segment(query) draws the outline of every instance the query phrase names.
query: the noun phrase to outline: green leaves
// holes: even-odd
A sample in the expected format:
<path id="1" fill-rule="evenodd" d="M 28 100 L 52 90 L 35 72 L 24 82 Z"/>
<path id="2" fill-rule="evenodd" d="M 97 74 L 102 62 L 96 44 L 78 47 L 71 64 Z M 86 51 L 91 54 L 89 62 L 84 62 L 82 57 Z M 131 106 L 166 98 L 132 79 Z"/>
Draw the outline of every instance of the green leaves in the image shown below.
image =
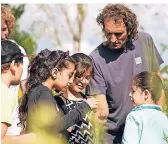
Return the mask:
<path id="1" fill-rule="evenodd" d="M 19 27 L 18 20 L 20 19 L 24 12 L 25 8 L 25 4 L 17 5 L 2 4 L 4 5 L 2 6 L 7 6 L 11 8 L 12 12 L 16 19 L 15 25 L 12 33 L 9 38 L 15 40 L 18 44 L 24 48 L 27 54 L 33 54 L 37 48 L 37 46 L 34 36 L 27 32 L 23 31 L 20 30 L 20 25 Z"/>

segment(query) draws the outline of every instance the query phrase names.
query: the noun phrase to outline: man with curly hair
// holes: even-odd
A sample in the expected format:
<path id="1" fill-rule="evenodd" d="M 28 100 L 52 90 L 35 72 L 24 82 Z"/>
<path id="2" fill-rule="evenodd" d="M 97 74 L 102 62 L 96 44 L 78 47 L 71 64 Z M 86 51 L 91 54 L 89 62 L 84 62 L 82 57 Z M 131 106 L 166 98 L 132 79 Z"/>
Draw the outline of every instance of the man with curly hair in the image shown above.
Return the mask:
<path id="1" fill-rule="evenodd" d="M 11 34 L 15 24 L 15 18 L 11 11 L 11 9 L 7 7 L 3 6 L 1 6 L 1 40 L 5 40 L 8 39 L 10 34 Z M 24 94 L 25 90 L 25 85 L 28 74 L 28 69 L 29 61 L 28 57 L 24 57 L 23 60 L 23 71 L 20 83 L 19 85 L 12 85 L 10 86 L 10 90 L 14 93 L 17 98 L 18 98 L 19 88 L 19 86 Z M 17 123 L 19 123 L 18 114 L 18 101 L 14 109 L 13 113 L 13 117 L 12 126 L 8 128 L 7 135 L 19 135 L 21 131 L 21 128 L 17 126 Z M 21 51 L 25 56 L 26 54 L 24 48 L 23 48 L 17 44 L 19 47 Z M 11 41 L 15 43 L 17 43 L 13 40 L 9 40 Z"/>
<path id="2" fill-rule="evenodd" d="M 108 4 L 102 10 L 97 17 L 97 23 L 101 26 L 107 40 L 99 45 L 96 49 L 91 52 L 90 56 L 93 62 L 93 69 L 94 73 L 89 86 L 87 89 L 87 93 L 90 95 L 95 95 L 102 102 L 98 110 L 100 119 L 107 117 L 106 127 L 105 142 L 111 144 L 120 144 L 122 139 L 126 116 L 131 111 L 133 107 L 129 94 L 130 93 L 132 80 L 135 75 L 144 71 L 155 71 L 160 74 L 159 70 L 159 66 L 163 63 L 163 61 L 156 48 L 151 36 L 146 33 L 138 32 L 138 25 L 137 16 L 128 8 L 122 4 Z"/>

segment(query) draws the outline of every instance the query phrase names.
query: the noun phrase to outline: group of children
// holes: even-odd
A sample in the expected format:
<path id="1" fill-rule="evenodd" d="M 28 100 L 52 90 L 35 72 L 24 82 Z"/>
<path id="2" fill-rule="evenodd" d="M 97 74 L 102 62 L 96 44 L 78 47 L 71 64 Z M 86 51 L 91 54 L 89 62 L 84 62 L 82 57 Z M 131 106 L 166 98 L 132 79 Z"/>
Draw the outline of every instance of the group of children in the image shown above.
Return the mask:
<path id="1" fill-rule="evenodd" d="M 88 55 L 81 53 L 77 53 L 71 56 L 66 52 L 60 51 L 62 50 L 51 51 L 47 49 L 43 50 L 30 62 L 28 71 L 29 75 L 27 79 L 26 87 L 26 91 L 19 106 L 19 116 L 20 122 L 19 124 L 22 128 L 24 134 L 19 136 L 7 136 L 5 135 L 8 128 L 12 123 L 12 112 L 17 100 L 9 89 L 9 85 L 15 85 L 19 83 L 23 70 L 22 65 L 24 56 L 21 52 L 18 46 L 10 40 L 1 40 L 1 90 L 2 104 L 1 133 L 2 143 L 31 143 L 35 142 L 39 143 L 55 143 L 58 139 L 60 143 L 79 144 L 94 144 L 96 140 L 96 135 L 95 126 L 92 120 L 94 113 L 92 110 L 97 108 L 101 102 L 95 99 L 85 95 L 84 91 L 93 75 L 92 62 Z M 164 133 L 168 133 L 168 120 L 166 116 L 162 111 L 162 108 L 156 104 L 160 97 L 163 86 L 162 81 L 158 75 L 154 72 L 142 72 L 133 79 L 131 92 L 130 93 L 130 97 L 132 100 L 135 107 L 128 115 L 126 121 L 125 129 L 122 142 L 124 144 L 146 144 L 151 142 L 153 144 L 160 144 L 164 143 Z"/>
<path id="2" fill-rule="evenodd" d="M 19 111 L 20 125 L 25 133 L 36 133 L 36 137 L 37 136 L 42 138 L 47 132 L 50 136 L 57 137 L 55 136 L 61 137 L 62 142 L 68 140 L 74 136 L 69 136 L 68 128 L 74 130 L 72 126 L 76 124 L 79 126 L 88 128 L 88 131 L 84 130 L 79 139 L 71 140 L 73 141 L 69 143 L 81 143 L 81 141 L 85 141 L 82 143 L 89 143 L 89 141 L 94 144 L 94 135 L 91 122 L 89 122 L 87 113 L 98 106 L 99 101 L 95 99 L 87 98 L 81 92 L 87 85 L 91 76 L 91 63 L 90 59 L 85 63 L 87 67 L 83 69 L 84 71 L 75 72 L 75 78 L 78 82 L 78 84 L 76 80 L 76 87 L 74 86 L 77 90 L 74 94 L 74 106 L 70 109 L 66 108 L 62 105 L 60 100 L 64 103 L 63 97 L 65 93 L 66 100 L 71 93 L 67 93 L 68 86 L 74 83 L 73 77 L 75 69 L 79 66 L 77 62 L 70 56 L 68 52 L 58 51 L 52 51 L 45 49 L 38 54 L 32 61 L 29 66 L 29 76 L 27 80 L 26 86 L 27 90 L 23 98 L 19 107 Z M 4 105 L 2 105 L 2 117 L 1 124 L 3 123 L 6 129 L 1 133 L 1 137 L 5 140 L 5 136 L 7 128 L 11 125 L 12 121 L 12 114 L 13 106 L 15 106 L 12 93 L 10 95 L 5 93 L 6 91 L 10 92 L 9 87 L 11 85 L 18 84 L 23 70 L 22 65 L 24 56 L 16 44 L 8 40 L 4 40 L 1 42 L 2 76 L 2 83 L 3 89 L 2 93 L 3 97 L 2 101 Z M 62 92 L 61 96 L 57 96 L 53 97 L 52 90 L 59 92 Z M 31 139 L 34 136 L 30 135 L 21 135 L 21 137 L 26 136 Z M 86 61 L 89 57 L 83 54 L 83 56 L 86 56 Z M 76 133 L 78 136 L 79 129 Z M 8 107 L 9 110 L 4 110 Z M 68 100 L 66 105 L 68 107 Z M 61 99 L 56 99 L 59 97 Z M 4 88 L 6 85 L 6 89 Z M 84 122 L 81 124 L 79 123 Z"/>
<path id="3" fill-rule="evenodd" d="M 77 53 L 71 56 L 66 52 L 60 51 L 62 50 L 51 51 L 47 49 L 42 50 L 30 63 L 28 68 L 28 59 L 23 48 L 22 48 L 15 42 L 7 39 L 14 26 L 14 17 L 8 8 L 1 6 L 1 142 L 4 144 L 25 144 L 38 143 L 83 144 L 102 144 L 100 140 L 102 139 L 104 135 L 100 129 L 108 119 L 102 118 L 100 114 L 99 107 L 102 102 L 97 100 L 96 97 L 85 95 L 85 89 L 88 85 L 94 73 L 92 66 L 92 61 L 89 56 L 82 53 Z M 161 107 L 157 105 L 157 101 L 159 100 L 163 86 L 162 81 L 158 75 L 154 72 L 143 72 L 134 77 L 132 84 L 132 88 L 130 93 L 130 97 L 135 107 L 127 116 L 122 142 L 124 144 L 146 144 L 150 143 L 155 144 L 165 144 L 164 136 L 168 134 L 168 119 L 162 111 Z M 20 84 L 25 79 L 27 80 L 23 97 L 19 106 L 19 113 L 15 118 L 19 117 L 19 122 L 13 118 L 13 113 L 17 107 L 18 103 L 18 99 L 11 90 L 11 86 Z M 18 131 L 13 134 L 12 131 Z M 27 75 L 27 68 L 28 70 L 28 78 Z M 20 133 L 20 126 L 22 130 Z"/>

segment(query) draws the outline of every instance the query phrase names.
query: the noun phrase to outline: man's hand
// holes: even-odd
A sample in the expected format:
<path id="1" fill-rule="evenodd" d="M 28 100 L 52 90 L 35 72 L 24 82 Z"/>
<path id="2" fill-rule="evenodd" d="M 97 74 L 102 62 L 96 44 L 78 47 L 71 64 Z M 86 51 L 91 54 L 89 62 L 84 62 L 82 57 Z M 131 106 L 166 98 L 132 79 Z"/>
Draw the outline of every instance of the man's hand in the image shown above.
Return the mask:
<path id="1" fill-rule="evenodd" d="M 97 106 L 99 107 L 94 110 L 95 115 L 94 113 L 95 118 L 98 123 L 104 123 L 102 124 L 106 123 L 108 115 L 109 115 L 109 110 L 108 105 L 106 100 L 106 96 L 102 94 L 98 95 L 96 95 L 95 98 L 96 99 L 100 101 L 99 105 Z"/>

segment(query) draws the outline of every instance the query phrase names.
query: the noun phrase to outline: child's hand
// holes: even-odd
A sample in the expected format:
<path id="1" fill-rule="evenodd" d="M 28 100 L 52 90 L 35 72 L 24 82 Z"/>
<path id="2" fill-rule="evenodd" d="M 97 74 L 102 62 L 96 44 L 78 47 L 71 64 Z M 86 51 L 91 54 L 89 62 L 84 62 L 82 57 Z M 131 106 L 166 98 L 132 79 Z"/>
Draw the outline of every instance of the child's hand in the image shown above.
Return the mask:
<path id="1" fill-rule="evenodd" d="M 66 130 L 69 132 L 72 132 L 72 127 L 70 127 Z"/>
<path id="2" fill-rule="evenodd" d="M 87 104 L 91 107 L 89 108 L 93 109 L 97 108 L 99 104 L 99 100 L 93 99 L 94 98 L 89 98 L 86 100 L 84 101 L 88 103 Z"/>

